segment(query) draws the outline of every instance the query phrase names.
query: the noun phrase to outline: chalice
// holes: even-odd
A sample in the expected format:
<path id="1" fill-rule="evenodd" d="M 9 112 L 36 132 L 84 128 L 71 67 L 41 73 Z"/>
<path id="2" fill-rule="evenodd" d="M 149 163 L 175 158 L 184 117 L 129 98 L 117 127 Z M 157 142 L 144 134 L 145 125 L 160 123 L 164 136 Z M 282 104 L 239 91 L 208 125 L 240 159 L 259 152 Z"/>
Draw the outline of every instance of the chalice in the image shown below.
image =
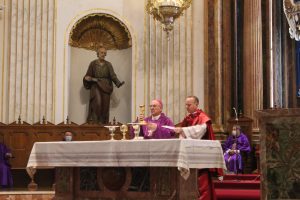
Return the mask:
<path id="1" fill-rule="evenodd" d="M 120 127 L 118 126 L 104 126 L 104 127 L 109 129 L 111 137 L 111 140 L 114 140 L 114 134 L 115 136 L 114 130 L 115 132 L 116 128 Z"/>
<path id="2" fill-rule="evenodd" d="M 123 124 L 120 128 L 121 131 L 123 136 L 122 140 L 126 140 L 126 132 L 128 131 L 128 127 L 127 126 Z"/>
<path id="3" fill-rule="evenodd" d="M 134 130 L 135 138 L 136 139 L 138 139 L 139 138 L 140 126 L 139 124 L 136 124 L 132 126 Z"/>
<path id="4" fill-rule="evenodd" d="M 142 123 L 137 122 L 139 123 L 132 122 L 134 123 L 127 123 L 133 126 L 132 127 L 134 130 L 134 139 L 139 139 L 140 126 L 144 124 Z"/>

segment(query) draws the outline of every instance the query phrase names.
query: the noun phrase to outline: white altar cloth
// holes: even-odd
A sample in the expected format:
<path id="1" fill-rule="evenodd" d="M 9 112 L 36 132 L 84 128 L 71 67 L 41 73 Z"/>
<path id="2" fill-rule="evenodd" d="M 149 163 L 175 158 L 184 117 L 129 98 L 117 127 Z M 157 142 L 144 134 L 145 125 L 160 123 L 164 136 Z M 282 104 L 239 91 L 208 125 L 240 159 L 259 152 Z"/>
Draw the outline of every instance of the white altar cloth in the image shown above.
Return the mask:
<path id="1" fill-rule="evenodd" d="M 160 140 L 152 139 L 150 140 L 115 140 L 93 141 L 52 142 L 36 142 L 33 147 L 27 165 L 27 172 L 32 178 L 36 168 L 74 167 L 155 167 L 178 167 L 182 176 L 187 180 L 190 168 L 221 168 L 226 169 L 221 146 L 220 141 L 183 139 L 162 139 Z"/>

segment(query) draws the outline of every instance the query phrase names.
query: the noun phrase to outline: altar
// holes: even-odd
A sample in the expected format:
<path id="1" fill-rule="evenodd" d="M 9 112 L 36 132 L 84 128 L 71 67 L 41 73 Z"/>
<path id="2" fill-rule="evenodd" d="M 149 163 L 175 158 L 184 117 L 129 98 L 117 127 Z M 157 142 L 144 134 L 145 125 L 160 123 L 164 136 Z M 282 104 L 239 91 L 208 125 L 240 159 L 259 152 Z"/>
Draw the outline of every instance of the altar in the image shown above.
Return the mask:
<path id="1" fill-rule="evenodd" d="M 202 168 L 226 168 L 223 156 L 221 145 L 219 141 L 203 140 L 187 140 L 174 139 L 156 140 L 118 140 L 67 142 L 38 142 L 34 144 L 27 165 L 27 172 L 32 178 L 37 168 L 56 168 L 55 189 L 55 199 L 160 199 L 173 199 L 188 200 L 197 199 L 198 194 L 197 189 L 197 169 Z"/>

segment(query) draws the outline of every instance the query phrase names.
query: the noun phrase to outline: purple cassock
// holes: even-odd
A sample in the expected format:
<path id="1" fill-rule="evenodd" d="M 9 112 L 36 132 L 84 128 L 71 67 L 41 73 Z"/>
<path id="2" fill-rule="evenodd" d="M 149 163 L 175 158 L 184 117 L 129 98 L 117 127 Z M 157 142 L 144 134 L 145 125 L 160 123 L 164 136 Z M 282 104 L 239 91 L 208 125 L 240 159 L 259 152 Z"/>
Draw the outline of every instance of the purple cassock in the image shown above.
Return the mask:
<path id="1" fill-rule="evenodd" d="M 149 136 L 149 131 L 147 126 L 145 125 L 141 127 L 141 130 L 140 135 L 144 137 L 144 139 L 164 139 L 173 138 L 175 137 L 175 133 L 171 130 L 166 128 L 161 127 L 165 125 L 168 126 L 174 126 L 174 125 L 171 119 L 167 117 L 164 113 L 161 113 L 159 118 L 157 120 L 153 120 L 151 116 L 144 118 L 145 121 L 149 123 L 153 123 L 157 124 L 157 128 L 152 134 L 152 136 Z M 132 138 L 134 137 L 133 130 L 132 128 L 130 132 Z"/>
<path id="2" fill-rule="evenodd" d="M 13 183 L 10 167 L 10 166 L 7 159 L 8 159 L 6 155 L 8 154 L 6 153 L 10 153 L 10 151 L 5 145 L 0 143 L 0 183 L 2 187 L 12 187 Z"/>
<path id="3" fill-rule="evenodd" d="M 248 139 L 246 135 L 242 133 L 239 134 L 241 135 L 236 136 L 230 135 L 226 141 L 223 146 L 224 148 L 224 158 L 227 168 L 230 172 L 238 173 L 243 171 L 242 155 L 241 154 L 242 152 L 249 153 L 251 150 Z M 227 152 L 230 150 L 239 150 L 239 152 L 232 155 L 231 155 Z M 233 147 L 236 146 L 236 148 Z"/>

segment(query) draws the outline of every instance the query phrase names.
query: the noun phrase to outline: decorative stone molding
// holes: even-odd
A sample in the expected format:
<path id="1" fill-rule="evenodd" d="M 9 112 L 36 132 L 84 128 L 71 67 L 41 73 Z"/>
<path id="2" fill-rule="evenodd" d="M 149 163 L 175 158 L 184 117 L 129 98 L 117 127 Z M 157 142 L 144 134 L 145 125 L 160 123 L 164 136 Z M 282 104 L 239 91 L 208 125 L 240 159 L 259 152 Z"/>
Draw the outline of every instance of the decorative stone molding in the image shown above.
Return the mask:
<path id="1" fill-rule="evenodd" d="M 84 48 L 90 50 L 97 50 L 100 46 L 104 46 L 107 49 L 125 49 L 131 47 L 131 36 L 129 31 L 126 26 L 120 20 L 113 16 L 108 14 L 100 13 L 95 13 L 86 16 L 80 20 L 73 26 L 73 30 L 70 34 L 70 40 L 69 44 L 74 47 Z"/>

